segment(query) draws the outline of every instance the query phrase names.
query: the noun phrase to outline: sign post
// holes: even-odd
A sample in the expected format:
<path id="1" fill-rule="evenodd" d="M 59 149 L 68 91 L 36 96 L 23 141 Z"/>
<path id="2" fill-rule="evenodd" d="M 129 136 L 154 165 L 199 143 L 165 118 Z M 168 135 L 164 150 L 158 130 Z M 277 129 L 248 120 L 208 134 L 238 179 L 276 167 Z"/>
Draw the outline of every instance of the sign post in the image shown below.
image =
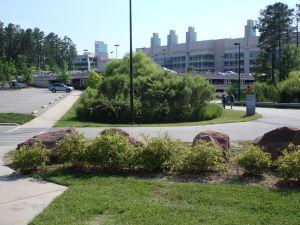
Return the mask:
<path id="1" fill-rule="evenodd" d="M 250 116 L 255 114 L 256 101 L 255 94 L 254 94 L 252 89 L 249 85 L 246 89 L 247 97 L 246 95 L 247 100 L 246 105 L 246 116 Z"/>

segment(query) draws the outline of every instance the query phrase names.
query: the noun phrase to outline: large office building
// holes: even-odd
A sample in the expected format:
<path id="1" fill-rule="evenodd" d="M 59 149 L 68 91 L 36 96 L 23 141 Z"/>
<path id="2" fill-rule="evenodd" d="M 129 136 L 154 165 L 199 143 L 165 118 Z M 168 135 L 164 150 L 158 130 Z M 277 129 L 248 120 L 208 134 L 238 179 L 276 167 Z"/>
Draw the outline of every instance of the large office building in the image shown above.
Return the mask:
<path id="1" fill-rule="evenodd" d="M 176 34 L 175 30 L 171 30 L 167 38 L 167 45 L 162 46 L 158 33 L 154 33 L 151 39 L 151 46 L 148 48 L 138 48 L 137 51 L 142 51 L 160 65 L 171 70 L 173 70 L 181 74 L 186 72 L 189 69 L 201 74 L 214 74 L 218 72 L 224 72 L 229 71 L 238 72 L 239 65 L 238 64 L 238 57 L 239 53 L 237 42 L 240 46 L 241 66 L 241 73 L 245 75 L 250 75 L 255 64 L 256 58 L 259 52 L 258 43 L 258 36 L 256 35 L 255 22 L 252 20 L 248 20 L 246 26 L 245 25 L 244 37 L 232 39 L 230 38 L 211 40 L 197 41 L 197 34 L 195 31 L 194 27 L 189 27 L 186 33 L 186 43 L 178 43 L 178 37 Z"/>
<path id="2" fill-rule="evenodd" d="M 108 53 L 107 48 L 107 44 L 103 43 L 105 42 L 99 41 L 95 41 L 95 54 L 104 53 Z"/>
<path id="3" fill-rule="evenodd" d="M 101 41 L 95 41 L 95 52 L 90 52 L 86 51 L 81 55 L 77 55 L 74 61 L 75 70 L 85 71 L 88 70 L 96 70 L 100 72 L 104 72 L 108 59 L 107 44 Z"/>

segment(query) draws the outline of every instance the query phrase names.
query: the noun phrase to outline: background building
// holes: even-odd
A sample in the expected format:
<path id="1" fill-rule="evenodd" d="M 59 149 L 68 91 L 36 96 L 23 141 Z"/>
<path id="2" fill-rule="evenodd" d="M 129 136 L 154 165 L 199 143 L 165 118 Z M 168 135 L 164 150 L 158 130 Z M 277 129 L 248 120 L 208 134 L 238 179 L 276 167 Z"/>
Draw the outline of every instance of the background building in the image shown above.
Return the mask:
<path id="1" fill-rule="evenodd" d="M 83 71 L 88 70 L 92 70 L 96 68 L 96 61 L 95 54 L 91 52 L 85 52 L 81 55 L 77 55 L 74 61 L 74 69 L 77 70 Z"/>
<path id="2" fill-rule="evenodd" d="M 102 53 L 108 53 L 107 46 L 108 45 L 101 41 L 95 41 L 95 54 Z"/>
<path id="3" fill-rule="evenodd" d="M 167 38 L 167 46 L 160 46 L 160 39 L 157 33 L 154 33 L 151 39 L 151 44 L 150 48 L 140 48 L 136 51 L 142 51 L 156 62 L 161 65 L 167 68 L 175 71 L 179 73 L 185 73 L 189 67 L 189 69 L 201 74 L 214 74 L 217 72 L 222 72 L 231 71 L 238 72 L 238 46 L 235 46 L 234 43 L 240 43 L 241 49 L 241 73 L 247 75 L 251 73 L 254 67 L 256 58 L 259 52 L 258 43 L 258 36 L 256 36 L 255 22 L 252 20 L 248 20 L 245 29 L 245 37 L 233 39 L 229 38 L 214 40 L 197 41 L 197 34 L 195 31 L 194 27 L 189 27 L 186 33 L 186 43 L 182 43 L 178 44 L 178 37 L 176 34 L 175 30 L 171 30 Z"/>
<path id="4" fill-rule="evenodd" d="M 108 59 L 107 44 L 101 41 L 95 41 L 95 52 L 84 52 L 83 55 L 77 55 L 74 61 L 74 69 L 77 70 L 83 71 L 90 70 L 95 70 L 99 72 L 104 72 L 108 61 Z"/>

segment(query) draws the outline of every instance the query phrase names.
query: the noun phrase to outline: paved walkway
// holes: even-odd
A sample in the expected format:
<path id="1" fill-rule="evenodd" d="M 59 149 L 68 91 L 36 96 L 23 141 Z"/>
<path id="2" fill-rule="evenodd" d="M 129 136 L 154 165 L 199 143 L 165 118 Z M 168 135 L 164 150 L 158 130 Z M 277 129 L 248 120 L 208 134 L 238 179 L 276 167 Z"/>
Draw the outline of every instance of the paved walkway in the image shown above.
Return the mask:
<path id="1" fill-rule="evenodd" d="M 253 121 L 237 123 L 218 124 L 199 126 L 173 127 L 120 127 L 130 133 L 135 135 L 139 134 L 143 134 L 151 136 L 161 136 L 167 133 L 174 138 L 180 139 L 185 142 L 192 142 L 193 139 L 199 132 L 207 130 L 213 130 L 221 132 L 228 134 L 232 141 L 251 141 L 269 131 L 281 127 L 286 126 L 298 128 L 300 129 L 300 110 L 286 109 L 262 108 L 257 108 L 257 112 L 263 116 L 263 118 Z M 99 127 L 100 128 L 76 128 L 81 132 L 85 134 L 86 136 L 91 137 L 95 136 L 104 129 Z M 245 107 L 234 107 L 234 109 L 245 110 Z"/>
<path id="2" fill-rule="evenodd" d="M 4 165 L 2 160 L 5 153 L 15 148 L 20 143 L 35 135 L 40 134 L 52 127 L 55 123 L 73 104 L 78 98 L 81 92 L 71 92 L 68 96 L 44 113 L 35 119 L 24 125 L 19 127 L 1 127 L 0 132 L 0 225 L 21 225 L 26 224 L 45 208 L 49 205 L 52 200 L 66 190 L 66 187 L 43 181 L 36 180 L 28 177 L 14 175 L 14 171 Z"/>

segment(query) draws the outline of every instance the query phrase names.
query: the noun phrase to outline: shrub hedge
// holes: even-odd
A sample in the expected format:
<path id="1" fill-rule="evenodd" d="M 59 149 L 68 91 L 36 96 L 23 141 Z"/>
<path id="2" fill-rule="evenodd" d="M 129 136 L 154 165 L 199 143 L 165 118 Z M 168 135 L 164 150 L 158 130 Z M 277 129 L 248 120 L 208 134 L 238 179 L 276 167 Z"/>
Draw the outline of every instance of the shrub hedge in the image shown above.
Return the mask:
<path id="1" fill-rule="evenodd" d="M 49 161 L 50 157 L 50 151 L 42 146 L 41 144 L 37 143 L 30 147 L 26 146 L 23 146 L 19 149 L 16 152 L 14 164 L 17 170 L 21 172 L 23 174 L 28 174 L 33 172 L 40 168 L 44 167 Z"/>
<path id="2" fill-rule="evenodd" d="M 278 169 L 284 178 L 285 180 L 292 179 L 297 180 L 295 181 L 300 181 L 300 145 L 296 146 L 292 145 L 290 145 L 288 149 L 284 150 L 283 154 L 277 161 Z"/>
<path id="3" fill-rule="evenodd" d="M 203 113 L 203 109 L 212 98 L 214 91 L 213 87 L 208 81 L 201 77 L 193 77 L 186 75 L 182 77 L 171 74 L 165 71 L 142 53 L 139 52 L 134 55 L 134 72 L 135 76 L 134 83 L 134 95 L 135 119 L 137 123 L 166 122 L 173 122 L 196 121 L 202 120 L 207 115 Z M 98 89 L 87 89 L 80 99 L 78 108 L 76 112 L 78 117 L 83 120 L 90 120 L 107 123 L 128 123 L 130 120 L 130 86 L 129 82 L 128 69 L 129 58 L 127 56 L 118 61 L 114 60 L 109 63 L 105 74 L 101 79 Z M 209 118 L 220 115 L 218 113 L 213 113 L 209 112 Z"/>
<path id="4" fill-rule="evenodd" d="M 261 175 L 270 164 L 271 162 L 271 158 L 269 153 L 264 152 L 257 146 L 251 145 L 245 146 L 245 150 L 236 157 L 235 161 L 238 166 L 244 169 L 244 173 L 248 175 L 255 175 L 253 176 Z"/>

